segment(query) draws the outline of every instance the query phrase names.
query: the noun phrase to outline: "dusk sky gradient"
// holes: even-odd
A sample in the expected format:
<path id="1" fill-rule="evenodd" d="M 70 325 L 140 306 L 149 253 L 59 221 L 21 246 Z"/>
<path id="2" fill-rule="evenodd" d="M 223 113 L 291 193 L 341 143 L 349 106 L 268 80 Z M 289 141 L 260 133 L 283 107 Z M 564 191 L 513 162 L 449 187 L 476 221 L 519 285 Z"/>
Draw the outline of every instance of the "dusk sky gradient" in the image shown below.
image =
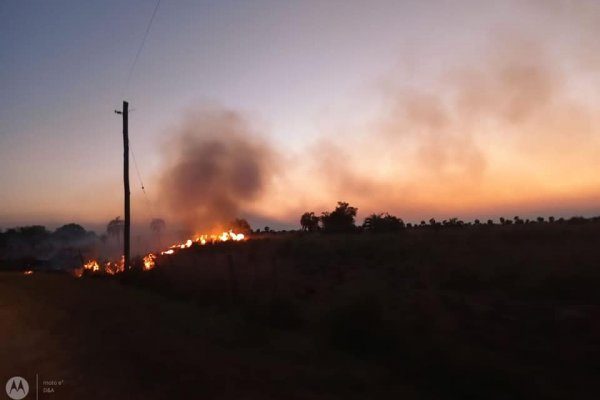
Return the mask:
<path id="1" fill-rule="evenodd" d="M 134 224 L 146 225 L 151 217 L 173 215 L 161 200 L 161 187 L 173 144 L 196 114 L 229 110 L 244 119 L 249 133 L 267 145 L 274 157 L 262 193 L 244 204 L 240 213 L 258 226 L 297 227 L 301 212 L 331 210 L 339 199 L 358 207 L 360 222 L 368 213 L 388 211 L 409 221 L 435 218 L 476 218 L 591 215 L 600 215 L 600 41 L 600 3 L 595 1 L 363 1 L 346 0 L 310 1 L 162 1 L 130 81 L 126 78 L 155 5 L 154 0 L 102 1 L 4 1 L 0 5 L 0 229 L 27 224 L 43 224 L 53 227 L 74 221 L 95 228 L 122 213 L 122 151 L 121 118 L 113 113 L 124 99 L 130 101 L 130 136 L 139 171 L 147 190 L 144 196 L 133 164 L 131 170 Z"/>

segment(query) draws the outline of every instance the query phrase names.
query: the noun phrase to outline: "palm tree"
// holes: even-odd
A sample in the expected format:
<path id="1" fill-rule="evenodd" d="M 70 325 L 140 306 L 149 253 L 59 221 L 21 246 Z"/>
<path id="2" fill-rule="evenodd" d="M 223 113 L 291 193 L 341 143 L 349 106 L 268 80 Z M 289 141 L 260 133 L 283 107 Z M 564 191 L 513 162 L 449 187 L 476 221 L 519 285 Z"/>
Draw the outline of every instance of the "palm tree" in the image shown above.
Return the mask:
<path id="1" fill-rule="evenodd" d="M 242 233 L 245 235 L 249 235 L 252 231 L 252 229 L 249 223 L 246 219 L 242 218 L 236 218 L 235 220 L 230 223 L 231 227 L 235 232 L 236 233 Z"/>
<path id="2" fill-rule="evenodd" d="M 349 206 L 348 202 L 338 202 L 338 204 L 334 211 L 330 212 L 323 212 L 320 219 L 324 231 L 333 233 L 352 232 L 356 230 L 355 222 L 355 218 L 357 214 L 357 208 Z"/>
<path id="3" fill-rule="evenodd" d="M 120 217 L 116 217 L 116 218 L 110 221 L 107 226 L 107 231 L 108 235 L 116 238 L 119 245 L 121 244 L 121 237 L 123 233 L 124 229 L 124 224 L 123 220 L 120 219 Z"/>
<path id="4" fill-rule="evenodd" d="M 365 219 L 363 225 L 364 230 L 376 233 L 385 232 L 396 232 L 404 229 L 405 225 L 403 220 L 388 213 L 384 213 L 380 214 L 372 214 Z"/>
<path id="5" fill-rule="evenodd" d="M 153 218 L 150 224 L 150 228 L 155 235 L 158 241 L 158 244 L 162 246 L 161 239 L 161 235 L 164 230 L 165 230 L 166 226 L 166 224 L 164 220 L 160 218 Z"/>
<path id="6" fill-rule="evenodd" d="M 319 218 L 320 217 L 316 216 L 314 212 L 305 212 L 301 217 L 300 221 L 301 225 L 303 231 L 313 232 L 318 230 Z"/>

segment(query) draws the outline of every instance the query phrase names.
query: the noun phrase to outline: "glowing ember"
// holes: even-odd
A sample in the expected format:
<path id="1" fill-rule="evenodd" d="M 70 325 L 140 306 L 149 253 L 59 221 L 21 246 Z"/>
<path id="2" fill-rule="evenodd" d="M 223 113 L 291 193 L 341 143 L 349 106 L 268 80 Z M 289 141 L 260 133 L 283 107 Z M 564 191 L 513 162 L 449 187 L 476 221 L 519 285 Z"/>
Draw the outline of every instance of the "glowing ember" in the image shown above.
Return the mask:
<path id="1" fill-rule="evenodd" d="M 84 272 L 84 268 L 82 267 L 80 268 L 76 268 L 72 270 L 72 275 L 77 278 L 81 278 L 82 277 Z"/>
<path id="2" fill-rule="evenodd" d="M 26 270 L 25 272 L 24 270 L 24 275 L 32 275 L 33 273 L 33 271 L 31 270 Z"/>

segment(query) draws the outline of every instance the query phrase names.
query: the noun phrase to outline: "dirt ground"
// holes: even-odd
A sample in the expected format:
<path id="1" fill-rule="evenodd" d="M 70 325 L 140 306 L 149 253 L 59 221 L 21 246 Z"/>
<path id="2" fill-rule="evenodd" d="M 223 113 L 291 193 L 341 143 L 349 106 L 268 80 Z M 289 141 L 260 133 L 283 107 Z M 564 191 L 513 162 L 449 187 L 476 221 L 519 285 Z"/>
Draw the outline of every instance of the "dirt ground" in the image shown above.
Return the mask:
<path id="1" fill-rule="evenodd" d="M 295 340 L 286 337 L 279 346 L 275 337 L 268 349 L 234 343 L 237 328 L 230 318 L 219 320 L 218 313 L 201 311 L 197 307 L 123 285 L 118 280 L 100 279 L 76 279 L 68 275 L 36 273 L 28 276 L 6 272 L 0 274 L 0 376 L 3 385 L 12 376 L 23 376 L 30 384 L 29 398 L 34 398 L 37 378 L 39 399 L 156 399 L 195 398 L 202 399 L 335 398 L 339 396 L 351 398 L 357 395 L 353 374 L 360 380 L 361 365 L 341 372 L 323 361 L 322 368 L 314 369 L 314 365 L 294 358 L 301 349 L 285 349 Z M 290 350 L 290 358 L 282 362 L 282 355 Z M 403 386 L 394 389 L 404 391 Z"/>

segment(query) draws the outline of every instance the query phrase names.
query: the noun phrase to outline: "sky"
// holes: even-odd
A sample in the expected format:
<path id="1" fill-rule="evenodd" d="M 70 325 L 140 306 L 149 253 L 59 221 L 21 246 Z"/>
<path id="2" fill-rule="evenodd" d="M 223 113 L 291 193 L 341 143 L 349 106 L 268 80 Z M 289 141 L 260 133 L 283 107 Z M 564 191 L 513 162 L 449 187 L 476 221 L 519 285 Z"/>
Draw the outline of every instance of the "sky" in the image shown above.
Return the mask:
<path id="1" fill-rule="evenodd" d="M 130 138 L 135 160 L 131 167 L 133 223 L 144 227 L 154 216 L 196 230 L 219 218 L 246 217 L 254 226 L 297 227 L 302 211 L 330 211 L 341 200 L 359 208 L 359 220 L 373 212 L 389 212 L 409 221 L 451 218 L 480 218 L 591 215 L 600 214 L 599 46 L 600 6 L 596 1 L 541 0 L 488 2 L 470 0 L 404 1 L 371 0 L 287 1 L 161 1 L 132 75 L 128 75 L 156 4 L 153 0 L 101 1 L 2 1 L 0 5 L 0 228 L 40 223 L 53 228 L 72 221 L 101 230 L 108 220 L 123 214 L 121 118 L 114 113 L 126 99 L 130 104 Z M 221 148 L 220 156 L 206 149 Z"/>

